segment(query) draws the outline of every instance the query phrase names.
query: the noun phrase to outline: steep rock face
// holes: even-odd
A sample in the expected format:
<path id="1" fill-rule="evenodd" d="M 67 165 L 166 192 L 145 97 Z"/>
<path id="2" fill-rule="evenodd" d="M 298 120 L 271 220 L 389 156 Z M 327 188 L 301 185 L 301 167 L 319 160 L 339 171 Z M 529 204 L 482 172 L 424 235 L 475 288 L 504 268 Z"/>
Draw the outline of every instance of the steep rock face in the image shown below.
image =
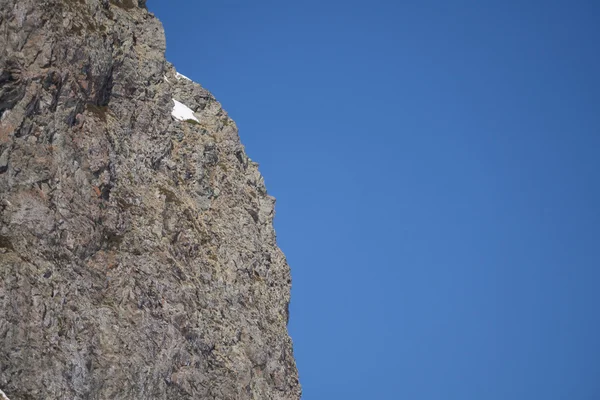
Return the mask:
<path id="1" fill-rule="evenodd" d="M 12 399 L 299 399 L 300 389 L 287 326 L 290 285 L 289 267 L 276 244 L 272 223 L 275 200 L 267 194 L 256 164 L 247 158 L 233 122 L 209 92 L 178 74 L 164 59 L 165 41 L 161 25 L 139 0 L 0 0 L 0 388 Z M 193 110 L 192 118 L 181 121 L 171 116 L 176 100 Z"/>

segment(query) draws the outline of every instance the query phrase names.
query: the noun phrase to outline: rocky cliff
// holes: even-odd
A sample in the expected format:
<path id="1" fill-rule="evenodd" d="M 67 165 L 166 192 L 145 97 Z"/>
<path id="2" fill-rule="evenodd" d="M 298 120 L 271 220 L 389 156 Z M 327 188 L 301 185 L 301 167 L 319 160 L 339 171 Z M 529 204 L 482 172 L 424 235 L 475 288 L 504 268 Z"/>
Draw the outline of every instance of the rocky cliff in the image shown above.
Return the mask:
<path id="1" fill-rule="evenodd" d="M 180 75 L 164 60 L 165 40 L 162 26 L 140 0 L 0 0 L 0 388 L 12 399 L 300 399 L 300 391 L 290 338 L 287 333 L 290 273 L 284 256 L 277 246 L 273 226 L 274 199 L 267 194 L 262 177 L 240 143 L 236 125 L 207 90 Z"/>

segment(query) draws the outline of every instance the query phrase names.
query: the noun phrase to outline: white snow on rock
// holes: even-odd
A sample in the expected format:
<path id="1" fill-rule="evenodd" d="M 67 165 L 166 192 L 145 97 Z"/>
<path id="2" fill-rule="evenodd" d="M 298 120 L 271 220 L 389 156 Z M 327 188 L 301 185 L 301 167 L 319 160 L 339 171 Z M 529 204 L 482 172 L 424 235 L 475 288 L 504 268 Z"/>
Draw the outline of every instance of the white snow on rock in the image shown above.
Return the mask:
<path id="1" fill-rule="evenodd" d="M 177 72 L 176 74 L 176 78 L 179 80 L 183 78 L 184 79 L 189 81 L 193 81 L 192 80 L 184 75 Z"/>
<path id="2" fill-rule="evenodd" d="M 174 99 L 173 98 L 174 106 L 172 112 L 172 116 L 176 119 L 180 121 L 193 120 L 199 123 L 199 120 L 195 116 L 193 111 L 188 107 L 182 103 Z"/>

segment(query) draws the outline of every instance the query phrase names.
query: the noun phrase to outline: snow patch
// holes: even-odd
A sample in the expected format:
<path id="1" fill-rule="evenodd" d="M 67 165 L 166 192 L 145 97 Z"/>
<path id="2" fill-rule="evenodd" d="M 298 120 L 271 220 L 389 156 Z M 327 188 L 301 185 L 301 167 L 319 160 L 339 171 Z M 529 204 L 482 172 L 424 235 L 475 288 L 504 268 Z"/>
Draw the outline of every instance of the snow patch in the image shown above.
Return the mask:
<path id="1" fill-rule="evenodd" d="M 192 81 L 192 80 L 184 75 L 179 73 L 178 71 L 176 74 L 176 77 L 178 80 L 183 79 L 190 81 Z"/>
<path id="2" fill-rule="evenodd" d="M 195 116 L 193 111 L 188 107 L 182 103 L 174 99 L 173 98 L 174 106 L 172 112 L 172 116 L 176 119 L 180 121 L 193 120 L 199 123 L 199 120 Z"/>

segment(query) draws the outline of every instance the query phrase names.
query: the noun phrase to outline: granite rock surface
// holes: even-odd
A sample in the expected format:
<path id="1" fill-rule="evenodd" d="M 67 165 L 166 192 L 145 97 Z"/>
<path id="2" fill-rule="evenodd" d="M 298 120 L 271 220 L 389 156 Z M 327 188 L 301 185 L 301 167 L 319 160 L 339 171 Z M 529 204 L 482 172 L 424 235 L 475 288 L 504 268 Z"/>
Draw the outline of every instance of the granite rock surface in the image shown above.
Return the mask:
<path id="1" fill-rule="evenodd" d="M 26 399 L 300 399 L 300 386 L 287 327 L 291 279 L 285 257 L 277 246 L 272 223 L 275 199 L 268 195 L 257 165 L 246 156 L 235 124 L 207 90 L 177 73 L 164 57 L 166 43 L 162 26 L 140 0 L 0 0 L 0 387 L 11 400 Z M 192 118 L 184 119 L 172 113 L 177 102 L 190 110 Z"/>

